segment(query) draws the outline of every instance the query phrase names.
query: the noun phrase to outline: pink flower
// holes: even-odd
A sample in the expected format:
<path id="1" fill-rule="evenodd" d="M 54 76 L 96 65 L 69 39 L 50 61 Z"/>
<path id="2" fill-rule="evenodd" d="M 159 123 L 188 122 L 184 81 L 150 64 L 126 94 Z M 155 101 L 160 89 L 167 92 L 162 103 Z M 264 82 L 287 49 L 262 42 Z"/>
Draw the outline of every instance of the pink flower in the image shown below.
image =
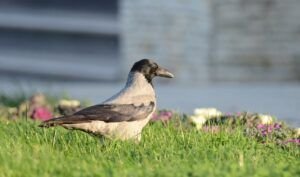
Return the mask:
<path id="1" fill-rule="evenodd" d="M 281 124 L 277 123 L 274 124 L 274 129 L 279 129 L 283 126 Z"/>
<path id="2" fill-rule="evenodd" d="M 258 124 L 256 128 L 261 132 L 262 136 L 267 136 L 265 135 L 270 134 L 274 132 L 275 131 L 279 131 L 281 129 L 282 125 L 278 123 L 274 123 L 276 124 L 268 124 L 270 125 L 262 124 Z"/>
<path id="3" fill-rule="evenodd" d="M 269 133 L 265 130 L 264 130 L 261 132 L 263 136 L 265 136 Z"/>
<path id="4" fill-rule="evenodd" d="M 43 121 L 51 119 L 53 116 L 51 112 L 45 107 L 38 107 L 34 109 L 32 114 L 31 117 L 31 118 L 35 120 L 39 120 Z"/>
<path id="5" fill-rule="evenodd" d="M 299 138 L 295 139 L 290 139 L 284 142 L 287 143 L 294 143 L 298 145 L 300 145 L 300 139 Z"/>
<path id="6" fill-rule="evenodd" d="M 270 133 L 273 131 L 273 127 L 272 126 L 268 126 L 267 128 L 267 132 Z"/>
<path id="7" fill-rule="evenodd" d="M 154 121 L 161 121 L 165 122 L 171 119 L 173 114 L 172 113 L 171 111 L 161 111 L 158 113 L 154 113 L 151 120 Z"/>
<path id="8" fill-rule="evenodd" d="M 233 116 L 233 114 L 229 112 L 228 112 L 223 115 L 227 116 Z"/>
<path id="9" fill-rule="evenodd" d="M 172 112 L 168 111 L 163 111 L 162 113 L 161 111 L 161 116 L 165 116 L 170 118 L 171 116 L 172 118 Z"/>
<path id="10" fill-rule="evenodd" d="M 265 125 L 263 124 L 258 124 L 257 127 L 259 129 L 265 129 Z"/>
<path id="11" fill-rule="evenodd" d="M 156 112 L 155 111 L 152 115 L 151 121 L 152 120 L 156 120 L 160 117 L 158 117 L 158 113 Z"/>

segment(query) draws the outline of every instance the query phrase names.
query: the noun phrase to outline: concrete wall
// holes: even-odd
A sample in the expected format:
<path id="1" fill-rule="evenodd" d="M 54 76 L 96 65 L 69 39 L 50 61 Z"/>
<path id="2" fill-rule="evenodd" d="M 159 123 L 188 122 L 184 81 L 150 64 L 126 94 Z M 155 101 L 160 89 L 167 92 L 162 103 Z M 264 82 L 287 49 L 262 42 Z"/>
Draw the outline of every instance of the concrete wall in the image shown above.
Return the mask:
<path id="1" fill-rule="evenodd" d="M 180 0 L 120 0 L 120 11 L 121 25 L 123 28 L 121 34 L 121 45 L 122 49 L 121 53 L 124 58 L 126 68 L 124 70 L 126 71 L 133 62 L 141 58 L 153 58 L 163 65 L 167 66 L 176 73 L 176 79 L 182 81 L 192 79 L 196 81 L 209 80 L 208 75 L 209 56 L 211 21 L 211 9 L 209 1 L 189 0 L 184 1 Z"/>
<path id="2" fill-rule="evenodd" d="M 126 70 L 132 62 L 140 58 L 153 58 L 175 71 L 179 83 L 193 83 L 231 81 L 300 81 L 300 0 L 294 0 L 173 0 L 120 0 L 120 14 L 122 30 L 122 54 Z"/>
<path id="3" fill-rule="evenodd" d="M 214 35 L 213 39 L 214 45 L 212 61 L 215 72 L 213 74 L 212 80 L 255 81 L 279 81 L 300 80 L 300 19 L 300 1 L 293 0 L 220 0 L 214 2 L 215 9 L 213 14 L 214 18 Z"/>
<path id="4" fill-rule="evenodd" d="M 90 81 L 94 82 L 119 80 L 120 76 L 119 71 L 119 22 L 117 18 L 118 4 L 118 0 L 93 0 L 85 1 L 63 0 L 47 0 L 39 1 L 33 0 L 27 1 L 13 0 L 0 0 L 0 79 L 27 81 L 37 80 L 45 82 L 60 81 L 64 82 L 69 81 L 75 82 L 80 81 Z M 1 82 L 2 86 L 6 84 Z"/>

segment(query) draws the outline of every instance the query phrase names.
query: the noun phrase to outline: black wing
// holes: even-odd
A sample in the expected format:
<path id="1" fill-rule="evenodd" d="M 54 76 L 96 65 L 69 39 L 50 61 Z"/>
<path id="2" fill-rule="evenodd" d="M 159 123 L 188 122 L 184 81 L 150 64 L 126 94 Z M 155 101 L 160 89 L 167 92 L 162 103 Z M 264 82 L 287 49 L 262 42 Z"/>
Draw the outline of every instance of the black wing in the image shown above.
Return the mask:
<path id="1" fill-rule="evenodd" d="M 72 115 L 56 118 L 49 120 L 46 121 L 41 124 L 42 127 L 47 127 L 64 124 L 68 124 L 83 123 L 92 121 L 97 120 L 107 122 L 114 122 L 131 121 L 140 120 L 146 118 L 153 110 L 155 106 L 154 107 L 154 102 L 150 102 L 149 106 L 143 104 L 139 106 L 136 106 L 132 104 L 121 104 L 117 105 L 117 104 L 112 105 L 104 104 L 92 106 L 79 111 Z"/>

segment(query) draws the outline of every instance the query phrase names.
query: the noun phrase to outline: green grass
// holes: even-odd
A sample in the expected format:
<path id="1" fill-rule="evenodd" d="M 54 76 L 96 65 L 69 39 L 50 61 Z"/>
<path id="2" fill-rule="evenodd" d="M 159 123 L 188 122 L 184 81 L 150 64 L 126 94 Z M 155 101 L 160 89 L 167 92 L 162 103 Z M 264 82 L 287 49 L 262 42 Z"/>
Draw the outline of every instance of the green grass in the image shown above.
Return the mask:
<path id="1" fill-rule="evenodd" d="M 79 131 L 69 131 L 62 128 L 58 128 L 44 129 L 37 127 L 37 123 L 30 121 L 0 121 L 0 176 L 6 177 L 15 176 L 40 176 L 114 176 L 118 177 L 127 176 L 206 176 L 226 176 L 230 177 L 239 176 L 243 177 L 248 176 L 270 176 L 274 177 L 279 176 L 299 176 L 300 172 L 300 159 L 299 146 L 294 145 L 283 147 L 273 144 L 262 144 L 253 139 L 244 136 L 242 130 L 237 130 L 231 133 L 222 132 L 217 134 L 205 133 L 197 131 L 193 129 L 182 129 L 172 125 L 165 126 L 159 123 L 151 124 L 144 129 L 141 143 L 114 141 L 106 140 L 101 144 L 98 138 Z"/>

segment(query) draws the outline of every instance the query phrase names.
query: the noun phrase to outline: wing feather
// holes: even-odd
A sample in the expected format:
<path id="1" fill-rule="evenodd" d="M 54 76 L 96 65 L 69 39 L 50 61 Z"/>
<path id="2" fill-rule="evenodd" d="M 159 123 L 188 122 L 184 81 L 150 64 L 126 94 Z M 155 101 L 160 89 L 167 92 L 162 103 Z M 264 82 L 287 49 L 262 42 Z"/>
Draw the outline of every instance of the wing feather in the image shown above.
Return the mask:
<path id="1" fill-rule="evenodd" d="M 97 120 L 107 122 L 116 122 L 131 121 L 140 120 L 146 118 L 154 109 L 154 102 L 150 102 L 147 106 L 143 104 L 139 106 L 136 106 L 132 104 L 118 104 L 120 105 L 115 104 L 111 105 L 107 104 L 102 104 L 89 107 L 75 113 L 75 114 L 67 116 L 51 119 L 42 123 L 41 126 L 44 127 L 48 127 L 57 125 L 66 124 L 84 123 L 93 121 Z"/>

